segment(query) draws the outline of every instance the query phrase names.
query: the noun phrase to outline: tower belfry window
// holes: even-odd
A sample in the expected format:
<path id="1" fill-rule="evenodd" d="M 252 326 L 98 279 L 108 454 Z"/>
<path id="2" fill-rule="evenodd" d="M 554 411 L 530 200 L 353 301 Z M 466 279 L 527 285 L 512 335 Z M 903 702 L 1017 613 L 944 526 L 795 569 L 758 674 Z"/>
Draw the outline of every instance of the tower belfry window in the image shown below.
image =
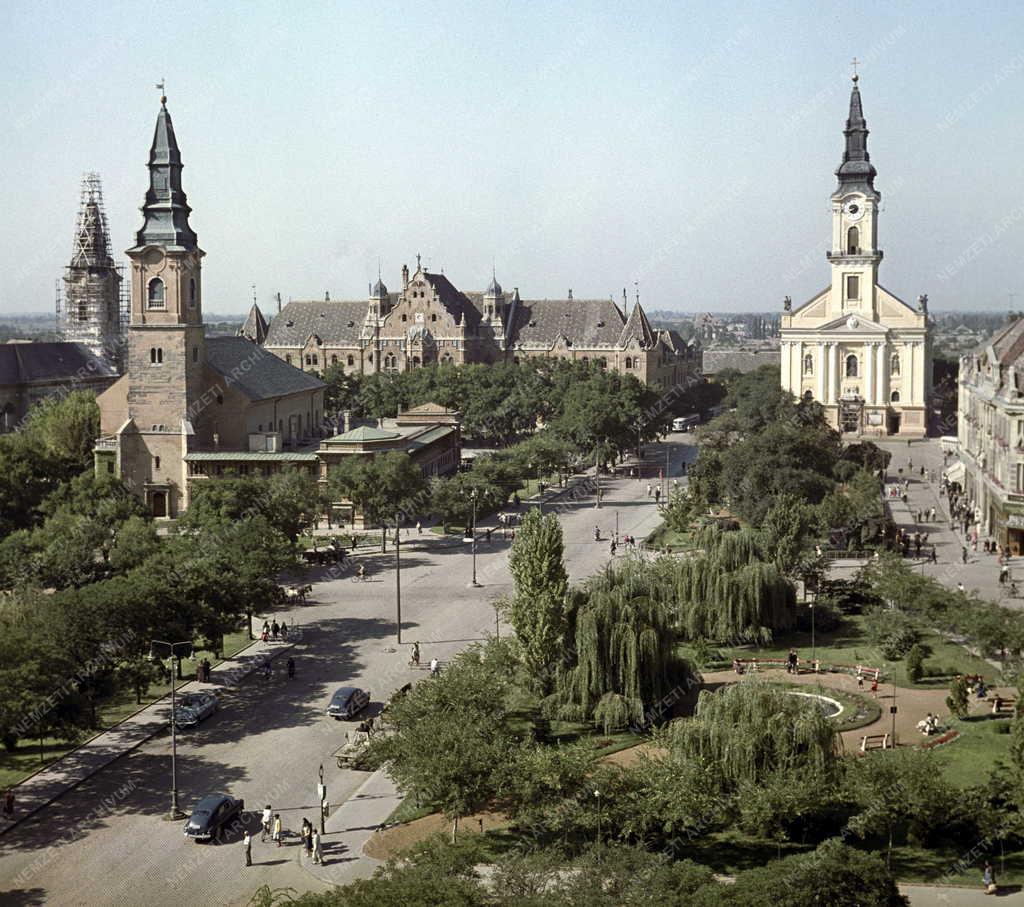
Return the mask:
<path id="1" fill-rule="evenodd" d="M 147 304 L 149 309 L 163 309 L 166 307 L 165 294 L 165 287 L 163 281 L 159 278 L 154 278 L 148 283 Z"/>
<path id="2" fill-rule="evenodd" d="M 848 229 L 847 236 L 847 252 L 850 254 L 857 254 L 860 252 L 859 243 L 859 231 L 856 226 L 852 226 Z"/>
<path id="3" fill-rule="evenodd" d="M 849 300 L 860 300 L 859 285 L 859 275 L 846 275 L 846 298 Z"/>

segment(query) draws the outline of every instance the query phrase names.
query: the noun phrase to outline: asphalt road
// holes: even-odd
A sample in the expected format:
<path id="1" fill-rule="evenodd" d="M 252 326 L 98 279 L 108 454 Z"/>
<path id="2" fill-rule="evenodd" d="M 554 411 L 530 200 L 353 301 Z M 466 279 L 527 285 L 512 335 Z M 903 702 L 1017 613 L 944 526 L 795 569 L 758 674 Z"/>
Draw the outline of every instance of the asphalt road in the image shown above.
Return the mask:
<path id="1" fill-rule="evenodd" d="M 395 580 L 393 552 L 371 558 L 371 580 L 361 584 L 318 568 L 308 575 L 315 588 L 308 604 L 277 613 L 302 630 L 292 633 L 298 675 L 289 682 L 279 660 L 273 679 L 251 678 L 221 692 L 221 711 L 194 730 L 179 735 L 177 764 L 180 805 L 187 811 L 204 794 L 221 791 L 244 798 L 254 831 L 263 805 L 269 802 L 292 833 L 287 846 L 253 843 L 253 867 L 245 868 L 239 829 L 221 844 L 197 844 L 183 838 L 183 821 L 166 821 L 170 800 L 170 737 L 166 734 L 143 745 L 0 838 L 0 904 L 119 905 L 245 904 L 260 884 L 301 891 L 325 887 L 302 866 L 296 834 L 303 817 L 315 820 L 318 770 L 322 763 L 331 804 L 341 803 L 367 778 L 365 774 L 338 769 L 331 755 L 343 743 L 347 726 L 324 716 L 332 691 L 340 685 L 359 685 L 373 692 L 372 714 L 395 688 L 424 674 L 408 667 L 409 645 L 419 639 L 424 666 L 434 655 L 443 662 L 467 645 L 495 632 L 494 600 L 510 590 L 507 562 L 508 543 L 495 531 L 490 544 L 478 543 L 477 575 L 483 589 L 467 588 L 472 573 L 468 546 L 402 554 L 403 646 L 395 647 Z M 657 523 L 653 501 L 646 496 L 647 480 L 605 479 L 602 508 L 595 510 L 593 494 L 546 508 L 558 511 L 565 530 L 567 566 L 573 581 L 592 574 L 610 558 L 607 542 L 593 542 L 593 525 L 600 525 L 604 539 L 614 530 L 617 512 L 619 533 L 644 537 Z M 681 460 L 695 459 L 692 435 L 674 435 L 665 446 L 649 446 L 653 455 L 668 448 L 675 476 Z M 360 854 L 347 853 L 326 835 L 323 848 L 326 863 L 358 861 Z"/>

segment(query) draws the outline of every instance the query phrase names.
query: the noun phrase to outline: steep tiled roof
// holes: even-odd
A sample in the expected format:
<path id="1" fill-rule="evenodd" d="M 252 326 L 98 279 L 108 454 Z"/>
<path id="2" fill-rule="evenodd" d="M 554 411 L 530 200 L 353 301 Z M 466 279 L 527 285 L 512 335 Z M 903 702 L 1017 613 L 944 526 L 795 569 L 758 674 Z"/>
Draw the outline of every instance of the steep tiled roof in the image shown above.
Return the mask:
<path id="1" fill-rule="evenodd" d="M 516 307 L 514 324 L 510 334 L 513 343 L 528 346 L 551 347 L 562 334 L 577 348 L 590 348 L 602 346 L 614 347 L 618 345 L 625 321 L 621 312 L 611 299 L 586 300 L 582 299 L 560 300 L 521 300 Z"/>
<path id="2" fill-rule="evenodd" d="M 635 339 L 645 349 L 653 346 L 655 342 L 654 333 L 638 300 L 632 310 L 619 338 L 619 345 L 624 346 Z"/>
<path id="3" fill-rule="evenodd" d="M 310 335 L 315 333 L 327 346 L 356 346 L 368 311 L 369 303 L 365 301 L 292 301 L 273 319 L 269 327 L 265 344 L 269 347 L 302 347 Z"/>
<path id="4" fill-rule="evenodd" d="M 1024 318 L 1020 318 L 1002 329 L 985 345 L 992 347 L 999 362 L 1004 365 L 1013 365 L 1024 352 Z"/>
<path id="5" fill-rule="evenodd" d="M 744 373 L 753 371 L 763 365 L 770 364 L 775 365 L 780 363 L 780 353 L 779 349 L 754 350 L 704 350 L 702 358 L 702 373 L 706 375 L 715 375 L 727 369 L 734 369 Z"/>
<path id="6" fill-rule="evenodd" d="M 318 378 L 291 365 L 244 337 L 218 336 L 206 338 L 206 358 L 209 365 L 226 378 L 226 382 L 254 401 L 320 389 L 325 386 Z"/>
<path id="7" fill-rule="evenodd" d="M 465 294 L 460 291 L 442 274 L 429 273 L 424 271 L 421 276 L 430 283 L 444 307 L 455 317 L 457 323 L 464 323 L 468 326 L 474 326 L 479 323 L 481 317 L 478 305 Z"/>
<path id="8" fill-rule="evenodd" d="M 251 307 L 247 318 L 240 330 L 238 334 L 247 338 L 258 344 L 263 344 L 267 335 L 268 326 L 264 316 L 255 302 Z"/>
<path id="9" fill-rule="evenodd" d="M 41 342 L 37 343 L 16 343 L 0 344 L 0 385 L 11 385 L 38 382 L 67 382 L 71 387 L 75 381 L 89 381 L 95 379 L 116 377 L 116 373 L 109 364 L 98 358 L 84 344 L 71 342 Z"/>

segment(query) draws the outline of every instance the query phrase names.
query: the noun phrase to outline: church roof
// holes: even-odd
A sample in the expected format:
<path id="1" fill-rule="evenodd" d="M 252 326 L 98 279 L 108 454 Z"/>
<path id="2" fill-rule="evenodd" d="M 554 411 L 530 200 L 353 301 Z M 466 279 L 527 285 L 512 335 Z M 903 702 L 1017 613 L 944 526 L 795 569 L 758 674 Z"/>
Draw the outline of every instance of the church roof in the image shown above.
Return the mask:
<path id="1" fill-rule="evenodd" d="M 84 344 L 71 342 L 0 343 L 0 386 L 36 383 L 66 382 L 72 386 L 77 382 L 88 384 L 97 379 L 115 378 L 118 374 L 110 365 L 96 356 Z"/>
<path id="2" fill-rule="evenodd" d="M 214 336 L 206 338 L 206 361 L 215 370 L 224 376 L 226 384 L 236 388 L 253 401 L 289 395 L 306 391 L 315 391 L 325 387 L 324 383 L 314 376 L 285 362 L 245 337 L 235 336 Z"/>
<path id="3" fill-rule="evenodd" d="M 401 433 L 368 426 L 359 426 L 329 439 L 333 442 L 352 443 L 366 443 L 395 440 L 402 437 Z"/>
<path id="4" fill-rule="evenodd" d="M 262 345 L 267 338 L 268 325 L 261 311 L 255 302 L 251 307 L 245 322 L 244 322 L 237 335 L 245 337 L 257 344 Z"/>
<path id="5" fill-rule="evenodd" d="M 1024 318 L 1020 318 L 1004 327 L 983 345 L 983 350 L 991 347 L 998 362 L 1003 365 L 1014 365 L 1024 353 Z"/>
<path id="6" fill-rule="evenodd" d="M 514 322 L 510 333 L 511 343 L 549 348 L 563 335 L 577 348 L 614 347 L 618 345 L 625 321 L 622 313 L 611 299 L 581 299 L 545 300 L 520 300 L 514 311 Z"/>
<path id="7" fill-rule="evenodd" d="M 454 316 L 457 324 L 464 324 L 470 327 L 476 326 L 481 321 L 481 313 L 468 296 L 457 289 L 448 279 L 445 275 L 422 271 L 421 276 L 430 283 L 442 305 Z"/>
<path id="8" fill-rule="evenodd" d="M 302 347 L 311 334 L 315 334 L 328 346 L 357 346 L 369 307 L 367 300 L 333 301 L 293 301 L 288 303 L 272 321 L 267 332 L 265 345 L 269 347 Z"/>
<path id="9" fill-rule="evenodd" d="M 780 364 L 780 349 L 750 350 L 723 350 L 703 350 L 701 372 L 705 375 L 714 375 L 730 369 L 734 369 L 742 373 L 746 373 L 754 371 L 761 366 L 767 364 L 776 365 Z"/>

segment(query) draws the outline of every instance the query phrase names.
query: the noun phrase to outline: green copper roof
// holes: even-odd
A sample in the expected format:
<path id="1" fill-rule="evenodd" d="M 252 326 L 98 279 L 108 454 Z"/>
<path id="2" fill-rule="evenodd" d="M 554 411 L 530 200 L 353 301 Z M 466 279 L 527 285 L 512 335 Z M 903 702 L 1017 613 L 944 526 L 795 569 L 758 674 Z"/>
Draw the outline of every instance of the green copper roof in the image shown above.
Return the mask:
<path id="1" fill-rule="evenodd" d="M 210 451 L 206 452 L 189 452 L 182 458 L 187 462 L 205 462 L 209 461 L 220 462 L 316 462 L 318 458 L 316 453 L 289 452 L 247 451 Z"/>
<path id="2" fill-rule="evenodd" d="M 365 426 L 360 426 L 328 439 L 331 442 L 354 443 L 363 443 L 381 441 L 395 440 L 402 437 L 401 433 Z"/>

